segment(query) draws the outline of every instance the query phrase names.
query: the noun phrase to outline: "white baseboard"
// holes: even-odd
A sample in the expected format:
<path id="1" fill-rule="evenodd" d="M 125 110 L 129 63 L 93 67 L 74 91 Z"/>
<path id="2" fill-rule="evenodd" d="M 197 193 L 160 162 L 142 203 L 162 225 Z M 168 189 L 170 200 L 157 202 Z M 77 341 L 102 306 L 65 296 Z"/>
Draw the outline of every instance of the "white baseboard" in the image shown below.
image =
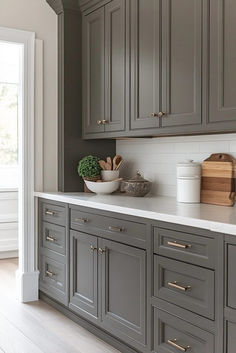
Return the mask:
<path id="1" fill-rule="evenodd" d="M 39 279 L 39 271 L 29 272 L 22 273 L 20 270 L 17 270 L 16 273 L 17 286 L 18 290 L 17 296 L 19 301 L 24 303 L 38 300 L 38 295 L 39 287 L 38 289 Z"/>
<path id="2" fill-rule="evenodd" d="M 0 259 L 16 258 L 18 258 L 18 250 L 14 250 L 16 251 L 1 251 L 0 254 Z"/>

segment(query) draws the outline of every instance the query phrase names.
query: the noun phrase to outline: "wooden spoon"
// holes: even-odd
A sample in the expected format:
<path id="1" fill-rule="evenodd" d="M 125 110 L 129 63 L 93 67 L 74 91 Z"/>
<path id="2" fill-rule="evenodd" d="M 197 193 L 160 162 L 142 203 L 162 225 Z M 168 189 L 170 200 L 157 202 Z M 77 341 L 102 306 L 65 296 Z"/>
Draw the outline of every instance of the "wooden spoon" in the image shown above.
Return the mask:
<path id="1" fill-rule="evenodd" d="M 107 161 L 106 166 L 107 166 L 107 170 L 112 170 L 112 162 L 111 157 L 107 157 Z"/>
<path id="2" fill-rule="evenodd" d="M 123 159 L 121 159 L 121 160 L 117 166 L 116 166 L 115 170 L 119 170 L 119 169 L 121 166 L 123 162 Z"/>
<path id="3" fill-rule="evenodd" d="M 105 170 L 106 170 L 106 162 L 103 160 L 99 160 L 99 164 L 102 169 Z"/>
<path id="4" fill-rule="evenodd" d="M 113 170 L 117 170 L 117 167 L 120 162 L 121 162 L 122 158 L 120 155 L 116 155 L 113 159 Z"/>

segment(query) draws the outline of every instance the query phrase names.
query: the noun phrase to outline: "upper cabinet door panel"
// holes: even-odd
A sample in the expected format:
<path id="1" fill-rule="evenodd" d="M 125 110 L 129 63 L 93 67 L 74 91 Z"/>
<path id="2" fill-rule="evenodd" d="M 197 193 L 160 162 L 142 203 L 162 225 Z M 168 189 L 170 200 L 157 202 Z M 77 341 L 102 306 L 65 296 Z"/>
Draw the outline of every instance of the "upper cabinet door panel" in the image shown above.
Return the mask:
<path id="1" fill-rule="evenodd" d="M 164 0 L 162 7 L 162 74 L 162 109 L 166 115 L 162 120 L 162 126 L 167 127 L 180 125 L 201 124 L 201 81 L 202 59 L 202 22 L 203 0 Z"/>
<path id="2" fill-rule="evenodd" d="M 159 118 L 151 115 L 156 114 L 160 111 L 160 23 L 160 4 L 159 0 L 130 0 L 130 13 L 131 63 L 131 82 L 130 86 L 131 92 L 130 96 L 131 100 L 131 119 L 130 126 L 131 130 L 140 129 L 155 128 L 159 127 Z"/>
<path id="3" fill-rule="evenodd" d="M 211 0 L 210 33 L 210 103 L 209 122 L 217 122 L 236 121 L 236 51 L 235 39 L 236 35 L 236 0 Z"/>
<path id="4" fill-rule="evenodd" d="M 114 0 L 105 6 L 105 118 L 106 122 L 105 127 L 105 131 L 117 131 L 124 130 L 125 126 L 126 104 L 126 52 L 126 21 L 125 0 Z"/>
<path id="5" fill-rule="evenodd" d="M 98 123 L 99 120 L 104 120 L 105 113 L 104 110 L 104 8 L 101 8 L 88 15 L 83 17 L 83 111 L 84 133 L 93 133 L 104 132 L 104 125 Z"/>

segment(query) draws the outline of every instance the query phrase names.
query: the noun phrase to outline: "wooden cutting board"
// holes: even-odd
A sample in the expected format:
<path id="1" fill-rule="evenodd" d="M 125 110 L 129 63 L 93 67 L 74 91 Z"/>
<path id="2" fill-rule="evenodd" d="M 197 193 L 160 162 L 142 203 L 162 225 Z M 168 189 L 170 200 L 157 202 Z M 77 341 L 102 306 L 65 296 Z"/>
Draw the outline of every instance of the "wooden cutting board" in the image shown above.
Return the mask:
<path id="1" fill-rule="evenodd" d="M 227 206 L 233 206 L 235 201 L 236 161 L 233 157 L 227 154 L 213 154 L 203 162 L 202 167 L 201 194 L 201 202 L 203 203 L 220 205 Z"/>

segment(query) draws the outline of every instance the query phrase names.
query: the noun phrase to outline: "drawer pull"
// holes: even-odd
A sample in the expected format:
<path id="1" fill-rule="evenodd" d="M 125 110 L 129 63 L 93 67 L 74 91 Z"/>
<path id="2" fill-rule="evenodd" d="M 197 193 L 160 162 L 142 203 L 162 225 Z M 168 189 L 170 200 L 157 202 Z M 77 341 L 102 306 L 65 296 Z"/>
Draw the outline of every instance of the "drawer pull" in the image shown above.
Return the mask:
<path id="1" fill-rule="evenodd" d="M 49 235 L 47 237 L 46 235 L 46 240 L 52 242 L 56 242 L 57 239 Z"/>
<path id="2" fill-rule="evenodd" d="M 90 245 L 91 252 L 92 250 L 93 252 L 97 250 L 97 248 L 92 245 Z"/>
<path id="3" fill-rule="evenodd" d="M 47 215 L 54 216 L 57 214 L 55 212 L 50 210 L 46 210 L 45 213 Z"/>
<path id="4" fill-rule="evenodd" d="M 75 218 L 75 222 L 78 222 L 84 224 L 88 222 L 88 219 L 84 218 Z"/>
<path id="5" fill-rule="evenodd" d="M 111 226 L 109 226 L 109 230 L 115 232 L 121 232 L 125 230 L 121 227 Z"/>
<path id="6" fill-rule="evenodd" d="M 46 270 L 45 274 L 46 272 L 46 276 L 51 277 L 55 276 L 56 274 L 48 270 Z"/>
<path id="7" fill-rule="evenodd" d="M 169 286 L 173 288 L 178 289 L 185 292 L 191 289 L 191 286 L 183 286 L 177 285 L 179 284 L 175 281 L 173 282 L 168 282 L 168 286 Z"/>
<path id="8" fill-rule="evenodd" d="M 171 246 L 183 249 L 187 249 L 192 247 L 191 246 L 190 244 L 182 244 L 178 243 L 175 241 L 171 242 L 173 241 L 168 241 L 168 242 L 167 244 Z"/>
<path id="9" fill-rule="evenodd" d="M 169 344 L 177 349 L 182 352 L 187 352 L 187 349 L 188 351 L 191 347 L 189 345 L 185 347 L 181 346 L 182 345 L 177 344 L 177 339 L 172 339 L 174 340 L 168 340 L 168 344 Z"/>
<path id="10" fill-rule="evenodd" d="M 105 249 L 99 248 L 98 250 L 101 255 L 105 253 L 107 251 Z"/>

